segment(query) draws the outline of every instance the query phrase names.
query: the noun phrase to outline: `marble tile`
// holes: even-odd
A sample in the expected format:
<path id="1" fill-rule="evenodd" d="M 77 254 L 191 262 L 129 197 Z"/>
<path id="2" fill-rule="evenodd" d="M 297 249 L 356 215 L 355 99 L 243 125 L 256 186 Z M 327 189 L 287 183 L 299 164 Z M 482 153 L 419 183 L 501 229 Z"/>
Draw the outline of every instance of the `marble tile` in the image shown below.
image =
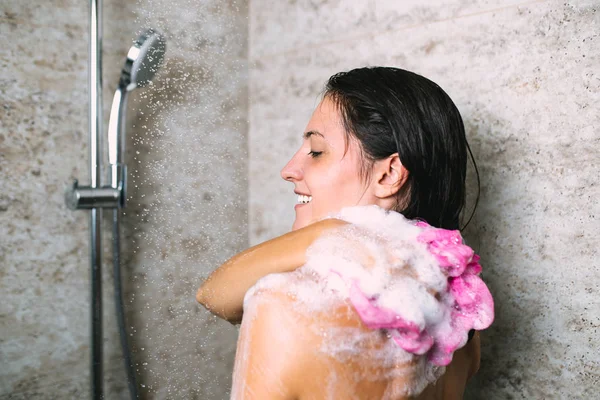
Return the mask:
<path id="1" fill-rule="evenodd" d="M 282 180 L 277 173 L 300 146 L 300 137 L 327 77 L 339 71 L 366 65 L 391 65 L 415 71 L 437 82 L 451 95 L 461 111 L 481 178 L 481 198 L 473 220 L 464 234 L 481 255 L 485 278 L 496 300 L 496 323 L 482 335 L 482 369 L 469 386 L 466 398 L 593 398 L 598 382 L 599 355 L 594 346 L 600 315 L 600 303 L 594 293 L 598 292 L 597 249 L 599 203 L 598 158 L 600 117 L 596 110 L 600 89 L 597 68 L 600 53 L 599 8 L 591 2 L 532 2 L 513 7 L 502 7 L 493 12 L 476 12 L 477 5 L 497 7 L 490 3 L 462 2 L 472 15 L 461 18 L 442 18 L 444 3 L 430 9 L 433 21 L 404 28 L 374 29 L 360 37 L 340 31 L 335 42 L 303 25 L 290 36 L 283 34 L 276 37 L 260 30 L 271 22 L 251 26 L 250 117 L 250 241 L 254 244 L 289 231 L 294 217 L 292 185 Z M 323 8 L 310 9 L 290 2 L 286 14 L 273 16 L 275 27 L 292 16 L 301 21 L 319 21 L 325 12 Z M 326 15 L 340 26 L 352 19 L 341 9 Z M 468 179 L 470 206 L 474 202 L 476 181 L 472 168 Z M 263 17 L 261 8 L 252 3 L 251 22 Z M 295 38 L 305 38 L 311 45 L 303 46 Z"/>

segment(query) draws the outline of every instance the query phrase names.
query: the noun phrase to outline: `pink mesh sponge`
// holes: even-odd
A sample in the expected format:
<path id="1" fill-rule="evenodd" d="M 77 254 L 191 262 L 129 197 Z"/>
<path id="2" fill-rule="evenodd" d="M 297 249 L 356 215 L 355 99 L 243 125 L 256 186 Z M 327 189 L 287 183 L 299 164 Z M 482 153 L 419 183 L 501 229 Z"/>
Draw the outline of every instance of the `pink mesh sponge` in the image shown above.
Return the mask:
<path id="1" fill-rule="evenodd" d="M 416 225 L 422 229 L 416 240 L 425 244 L 447 277 L 446 291 L 437 295 L 442 306 L 444 318 L 434 318 L 419 324 L 410 320 L 400 312 L 379 305 L 376 296 L 369 297 L 361 289 L 358 281 L 352 282 L 350 288 L 350 300 L 364 324 L 371 329 L 387 329 L 396 343 L 405 351 L 420 355 L 427 354 L 428 359 L 435 365 L 444 366 L 450 363 L 454 352 L 466 344 L 469 330 L 481 330 L 490 326 L 494 318 L 494 303 L 488 288 L 479 276 L 482 269 L 479 263 L 479 258 L 470 247 L 464 244 L 459 231 L 435 228 L 420 220 Z"/>

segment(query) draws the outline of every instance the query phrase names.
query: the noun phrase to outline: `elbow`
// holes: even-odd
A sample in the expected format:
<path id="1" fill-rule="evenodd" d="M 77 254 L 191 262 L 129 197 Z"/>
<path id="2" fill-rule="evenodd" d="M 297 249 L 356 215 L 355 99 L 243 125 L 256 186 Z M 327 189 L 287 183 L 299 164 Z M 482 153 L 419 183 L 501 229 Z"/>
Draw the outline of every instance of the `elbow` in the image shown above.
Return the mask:
<path id="1" fill-rule="evenodd" d="M 196 293 L 196 301 L 201 305 L 208 311 L 214 315 L 221 318 L 225 318 L 225 317 L 216 311 L 211 303 L 211 297 L 208 293 L 206 289 L 204 287 L 200 287 Z"/>
<path id="2" fill-rule="evenodd" d="M 207 289 L 203 285 L 197 290 L 196 295 L 196 301 L 203 306 L 208 310 L 211 311 L 211 305 L 210 303 L 211 297 L 209 294 Z"/>
<path id="3" fill-rule="evenodd" d="M 205 305 L 205 299 L 204 292 L 202 287 L 201 287 L 197 290 L 196 295 L 196 301 L 201 304 L 204 305 Z"/>
<path id="4" fill-rule="evenodd" d="M 213 304 L 213 297 L 210 290 L 206 289 L 203 284 L 197 291 L 196 294 L 196 301 L 212 314 L 216 316 L 229 322 L 234 325 L 241 323 L 242 315 L 241 313 L 233 312 L 232 311 L 228 312 L 224 309 L 221 309 Z"/>

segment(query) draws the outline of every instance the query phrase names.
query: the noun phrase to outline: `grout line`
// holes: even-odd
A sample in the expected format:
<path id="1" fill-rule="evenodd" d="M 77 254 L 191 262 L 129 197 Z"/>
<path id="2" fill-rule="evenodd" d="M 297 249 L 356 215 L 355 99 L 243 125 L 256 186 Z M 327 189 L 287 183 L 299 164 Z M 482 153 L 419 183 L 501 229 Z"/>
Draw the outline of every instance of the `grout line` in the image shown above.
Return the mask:
<path id="1" fill-rule="evenodd" d="M 380 31 L 372 31 L 342 38 L 324 41 L 295 47 L 289 50 L 285 50 L 277 52 L 271 53 L 252 55 L 251 46 L 249 44 L 249 51 L 250 55 L 249 59 L 250 65 L 254 62 L 277 57 L 295 54 L 303 51 L 325 47 L 334 44 L 339 44 L 351 41 L 361 40 L 367 37 L 375 37 L 395 32 L 399 32 L 443 22 L 467 18 L 502 11 L 513 8 L 530 5 L 538 3 L 543 3 L 550 2 L 550 0 L 531 0 L 520 3 L 488 10 L 485 10 L 462 15 L 424 22 L 415 24 L 392 29 L 388 29 Z"/>

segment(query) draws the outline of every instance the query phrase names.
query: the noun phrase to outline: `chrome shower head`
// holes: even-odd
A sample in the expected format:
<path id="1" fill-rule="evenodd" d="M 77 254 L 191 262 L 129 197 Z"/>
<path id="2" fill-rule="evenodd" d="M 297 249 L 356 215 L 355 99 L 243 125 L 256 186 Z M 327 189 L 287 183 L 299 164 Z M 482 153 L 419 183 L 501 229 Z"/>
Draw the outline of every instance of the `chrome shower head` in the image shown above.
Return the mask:
<path id="1" fill-rule="evenodd" d="M 126 108 L 128 93 L 136 88 L 145 86 L 151 81 L 163 60 L 166 49 L 165 37 L 154 29 L 148 29 L 140 36 L 128 52 L 126 61 L 121 74 L 119 84 L 114 96 L 109 119 L 108 136 L 108 153 L 111 166 L 111 187 L 119 189 L 121 194 L 120 207 L 125 207 L 126 168 L 124 161 Z"/>
<path id="2" fill-rule="evenodd" d="M 128 52 L 126 61 L 122 72 L 119 86 L 127 91 L 131 91 L 137 87 L 145 87 L 152 79 L 162 63 L 166 49 L 166 42 L 164 36 L 157 31 L 151 28 L 142 33 Z"/>

